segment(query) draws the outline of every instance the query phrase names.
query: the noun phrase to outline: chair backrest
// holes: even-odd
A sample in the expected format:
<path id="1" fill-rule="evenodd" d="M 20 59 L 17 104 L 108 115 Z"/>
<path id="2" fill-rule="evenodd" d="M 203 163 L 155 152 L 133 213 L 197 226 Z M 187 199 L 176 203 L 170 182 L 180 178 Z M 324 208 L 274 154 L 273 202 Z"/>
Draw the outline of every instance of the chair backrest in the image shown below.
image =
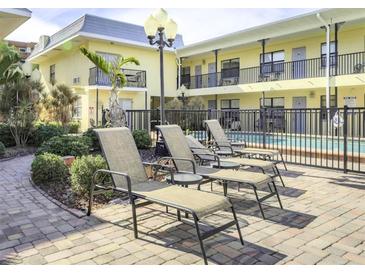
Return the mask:
<path id="1" fill-rule="evenodd" d="M 159 125 L 155 127 L 160 131 L 160 132 L 164 140 L 166 146 L 169 152 L 172 157 L 189 159 L 194 161 L 194 157 L 190 149 L 186 139 L 181 128 L 177 125 Z M 187 171 L 192 172 L 193 170 L 192 163 L 185 161 L 174 160 L 174 163 L 178 171 Z"/>
<path id="2" fill-rule="evenodd" d="M 129 129 L 125 127 L 121 127 L 117 128 L 112 128 L 94 129 L 97 135 L 105 158 L 108 164 L 110 170 L 120 172 L 126 173 L 130 176 L 132 183 L 145 182 L 149 179 L 148 178 L 132 135 Z M 117 175 L 111 175 L 116 186 L 127 190 L 127 183 L 125 178 Z"/>
<path id="3" fill-rule="evenodd" d="M 225 133 L 218 120 L 205 120 L 204 123 L 211 134 L 214 140 L 218 146 L 222 145 L 223 146 L 230 146 L 230 143 Z"/>
<path id="4" fill-rule="evenodd" d="M 212 152 L 198 141 L 196 138 L 191 135 L 187 135 L 186 138 L 188 144 L 192 152 L 196 155 L 202 160 L 210 161 L 214 161 L 216 157 L 212 156 L 208 156 L 210 155 L 214 155 L 214 153 Z"/>

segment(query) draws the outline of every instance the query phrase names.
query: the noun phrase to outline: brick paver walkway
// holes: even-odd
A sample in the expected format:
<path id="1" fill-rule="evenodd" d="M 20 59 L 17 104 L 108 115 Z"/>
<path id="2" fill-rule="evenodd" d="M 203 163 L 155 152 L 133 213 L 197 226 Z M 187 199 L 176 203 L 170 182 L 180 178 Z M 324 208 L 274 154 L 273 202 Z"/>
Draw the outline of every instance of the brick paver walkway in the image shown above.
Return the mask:
<path id="1" fill-rule="evenodd" d="M 52 203 L 31 186 L 28 180 L 31 155 L 0 163 L 0 264 L 202 264 L 199 245 L 195 237 L 195 231 L 187 218 L 179 223 L 174 215 L 165 215 L 163 207 L 155 205 L 138 209 L 139 230 L 141 239 L 134 241 L 131 226 L 130 207 L 125 204 L 114 204 L 95 211 L 92 217 L 78 218 Z M 245 246 L 241 246 L 237 238 L 237 231 L 232 228 L 206 241 L 209 264 L 365 264 L 365 181 L 364 176 L 291 165 L 288 172 L 284 172 L 284 178 L 288 187 L 280 189 L 285 210 L 280 210 L 274 197 L 267 201 L 265 208 L 268 220 L 262 220 L 251 190 L 241 188 L 239 193 L 236 188 L 229 189 L 229 194 L 233 199 L 242 228 Z M 218 223 L 230 219 L 231 215 L 227 212 L 221 212 L 208 218 L 209 223 Z M 214 191 L 221 193 L 222 188 L 216 185 Z"/>

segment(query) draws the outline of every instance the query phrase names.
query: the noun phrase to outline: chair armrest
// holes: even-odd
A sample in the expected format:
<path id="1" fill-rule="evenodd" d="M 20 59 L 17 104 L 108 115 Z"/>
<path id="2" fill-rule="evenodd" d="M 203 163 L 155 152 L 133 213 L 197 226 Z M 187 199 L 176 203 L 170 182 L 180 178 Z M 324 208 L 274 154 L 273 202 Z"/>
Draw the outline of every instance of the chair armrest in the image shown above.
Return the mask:
<path id="1" fill-rule="evenodd" d="M 175 161 L 176 160 L 190 162 L 192 165 L 194 174 L 196 174 L 196 166 L 195 161 L 187 158 L 181 158 L 173 157 L 169 157 L 165 156 L 167 157 L 163 157 L 159 159 L 158 164 L 160 161 L 167 160 L 171 160 Z"/>
<path id="2" fill-rule="evenodd" d="M 204 159 L 207 161 L 217 161 L 220 168 L 220 163 L 221 159 L 220 158 L 217 154 L 211 153 L 192 153 L 195 155 L 199 157 L 202 156 L 209 156 L 214 158 L 214 160 L 210 160 Z"/>
<path id="3" fill-rule="evenodd" d="M 131 179 L 127 173 L 125 173 L 114 171 L 104 169 L 100 169 L 94 172 L 92 182 L 94 186 L 96 183 L 96 177 L 99 173 L 110 174 L 120 176 L 126 178 L 128 190 L 128 194 L 131 200 L 132 198 L 132 194 Z M 116 186 L 113 180 L 112 180 L 114 187 L 115 189 L 116 187 Z"/>
<path id="4" fill-rule="evenodd" d="M 229 148 L 229 151 L 230 149 L 232 156 L 234 153 L 233 149 L 231 145 L 217 145 L 219 144 L 216 145 L 219 150 L 222 148 Z"/>

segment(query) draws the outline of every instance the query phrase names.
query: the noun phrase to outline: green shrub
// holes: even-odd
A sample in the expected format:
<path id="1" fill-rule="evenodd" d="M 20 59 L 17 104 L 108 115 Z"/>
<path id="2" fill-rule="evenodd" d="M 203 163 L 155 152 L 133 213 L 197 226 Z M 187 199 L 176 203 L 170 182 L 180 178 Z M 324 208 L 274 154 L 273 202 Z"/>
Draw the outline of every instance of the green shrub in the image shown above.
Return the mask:
<path id="1" fill-rule="evenodd" d="M 101 149 L 99 141 L 97 136 L 94 130 L 96 128 L 88 128 L 83 134 L 83 136 L 88 137 L 91 142 L 90 147 L 95 151 L 100 151 Z"/>
<path id="2" fill-rule="evenodd" d="M 151 145 L 151 139 L 147 131 L 145 130 L 134 130 L 132 134 L 138 149 L 146 149 L 150 147 Z"/>
<path id="3" fill-rule="evenodd" d="M 16 146 L 15 141 L 12 134 L 11 133 L 9 125 L 4 123 L 0 123 L 0 142 L 1 142 L 7 147 Z"/>
<path id="4" fill-rule="evenodd" d="M 62 125 L 54 123 L 50 123 L 46 124 L 40 123 L 35 126 L 35 130 L 33 135 L 34 143 L 36 146 L 40 146 L 41 144 L 55 136 L 60 136 L 65 134 L 66 133 Z"/>
<path id="5" fill-rule="evenodd" d="M 1 141 L 0 143 L 0 156 L 3 156 L 5 153 L 5 146 Z"/>
<path id="6" fill-rule="evenodd" d="M 36 155 L 39 155 L 46 152 L 55 154 L 61 156 L 80 156 L 84 155 L 89 154 L 91 140 L 89 138 L 82 136 L 75 136 L 65 135 L 63 136 L 56 136 L 43 143 L 38 149 Z"/>
<path id="7" fill-rule="evenodd" d="M 68 133 L 73 134 L 79 133 L 80 126 L 81 126 L 79 121 L 72 121 L 67 124 L 67 129 Z"/>
<path id="8" fill-rule="evenodd" d="M 103 157 L 99 155 L 96 156 L 89 155 L 76 158 L 71 167 L 71 184 L 72 190 L 76 193 L 80 195 L 88 195 L 90 187 L 92 181 L 93 175 L 98 169 L 107 169 L 107 164 Z M 97 183 L 101 183 L 101 181 L 104 176 L 103 174 L 98 174 L 101 175 L 97 177 Z M 109 179 L 111 178 L 106 178 Z"/>
<path id="9" fill-rule="evenodd" d="M 33 161 L 31 166 L 32 174 L 32 179 L 34 183 L 41 185 L 45 185 L 60 184 L 65 182 L 68 178 L 68 169 L 63 160 L 60 156 L 53 154 L 49 153 L 45 153 L 37 156 Z"/>

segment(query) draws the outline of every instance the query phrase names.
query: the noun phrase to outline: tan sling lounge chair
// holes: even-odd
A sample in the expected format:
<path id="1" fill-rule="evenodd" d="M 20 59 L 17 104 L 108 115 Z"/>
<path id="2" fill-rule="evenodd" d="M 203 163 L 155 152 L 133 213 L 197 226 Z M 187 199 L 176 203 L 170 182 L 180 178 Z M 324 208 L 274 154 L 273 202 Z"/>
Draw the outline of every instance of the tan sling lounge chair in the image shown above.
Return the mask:
<path id="1" fill-rule="evenodd" d="M 194 156 L 190 149 L 186 139 L 181 129 L 178 125 L 158 125 L 157 128 L 162 134 L 165 144 L 171 156 L 172 157 L 163 157 L 166 159 L 170 159 L 173 161 L 176 168 L 179 172 L 188 172 L 195 173 L 202 176 L 207 179 L 219 181 L 223 183 L 224 191 L 224 195 L 227 195 L 227 183 L 244 184 L 251 186 L 253 188 L 263 219 L 265 216 L 262 207 L 261 202 L 275 195 L 276 195 L 280 206 L 282 209 L 282 206 L 275 182 L 271 177 L 266 174 L 252 172 L 239 170 L 219 169 L 202 166 L 196 166 Z M 273 186 L 274 190 L 266 196 L 259 198 L 257 191 L 258 187 L 266 184 L 270 186 L 270 182 Z"/>
<path id="2" fill-rule="evenodd" d="M 243 241 L 239 226 L 233 206 L 230 200 L 226 197 L 207 192 L 197 190 L 159 182 L 148 179 L 144 165 L 150 165 L 160 168 L 165 168 L 160 165 L 142 162 L 132 135 L 128 128 L 106 128 L 104 129 L 95 129 L 100 142 L 103 153 L 110 170 L 99 170 L 95 173 L 92 185 L 90 191 L 88 215 L 90 215 L 92 206 L 93 196 L 97 191 L 110 190 L 128 194 L 132 210 L 134 234 L 135 238 L 138 238 L 137 220 L 136 208 L 142 206 L 154 203 L 173 208 L 183 212 L 191 214 L 193 218 L 204 261 L 207 265 L 207 259 L 203 243 L 205 239 L 232 226 L 236 226 L 242 245 Z M 233 220 L 221 226 L 204 233 L 201 233 L 199 226 L 200 219 L 205 216 L 225 209 L 231 209 L 233 216 Z M 111 174 L 113 186 L 108 187 L 102 184 L 95 185 L 97 176 L 103 174 Z M 136 203 L 136 199 L 145 201 Z M 173 174 L 170 169 L 172 181 L 173 183 Z"/>
<path id="3" fill-rule="evenodd" d="M 266 160 L 256 159 L 252 158 L 232 157 L 227 157 L 219 158 L 221 157 L 213 152 L 215 151 L 210 149 L 202 145 L 196 138 L 189 134 L 186 138 L 189 146 L 194 155 L 198 157 L 202 165 L 213 161 L 217 161 L 217 157 L 222 161 L 227 161 L 236 163 L 242 166 L 257 168 L 266 174 L 268 170 L 272 170 L 273 172 L 272 178 L 279 177 L 280 180 L 283 186 L 286 187 L 281 176 L 280 172 L 277 167 L 273 162 Z"/>
<path id="4" fill-rule="evenodd" d="M 268 159 L 272 161 L 276 157 L 280 157 L 280 159 L 274 162 L 279 163 L 283 163 L 286 171 L 287 169 L 286 164 L 280 151 L 271 149 L 255 148 L 250 148 L 246 147 L 246 142 L 231 142 L 227 137 L 225 133 L 218 120 L 205 120 L 204 123 L 206 125 L 207 129 L 211 134 L 218 149 L 217 154 L 228 154 L 226 153 L 234 154 L 245 155 L 249 157 L 258 157 L 266 160 Z"/>

